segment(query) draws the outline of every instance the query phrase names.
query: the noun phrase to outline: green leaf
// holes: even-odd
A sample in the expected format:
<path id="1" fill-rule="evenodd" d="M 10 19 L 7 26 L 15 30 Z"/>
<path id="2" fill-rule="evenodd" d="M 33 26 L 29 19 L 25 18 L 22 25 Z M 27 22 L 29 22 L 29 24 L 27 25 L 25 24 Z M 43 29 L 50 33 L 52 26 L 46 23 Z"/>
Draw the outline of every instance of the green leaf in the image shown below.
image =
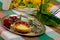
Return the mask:
<path id="1" fill-rule="evenodd" d="M 50 0 L 46 0 L 45 3 L 40 6 L 40 10 L 38 10 L 36 15 L 38 20 L 42 23 L 46 25 L 58 26 L 60 23 L 60 21 L 59 23 L 60 19 L 58 18 L 50 12 L 47 12 L 46 9 L 49 5 Z"/>
<path id="2" fill-rule="evenodd" d="M 46 16 L 44 15 L 40 15 L 39 17 L 38 15 L 38 20 L 43 24 L 47 25 L 58 26 L 58 25 L 54 20 L 50 19 Z"/>
<path id="3" fill-rule="evenodd" d="M 45 11 L 47 12 L 43 11 L 42 14 L 48 17 L 48 18 L 53 20 L 59 24 L 60 24 L 59 20 L 60 22 L 60 19 L 54 15 L 50 12 Z"/>
<path id="4" fill-rule="evenodd" d="M 43 2 L 48 3 L 52 0 L 46 0 Z"/>
<path id="5" fill-rule="evenodd" d="M 33 8 L 37 6 L 33 4 L 32 4 L 27 4 L 25 5 L 29 8 Z"/>

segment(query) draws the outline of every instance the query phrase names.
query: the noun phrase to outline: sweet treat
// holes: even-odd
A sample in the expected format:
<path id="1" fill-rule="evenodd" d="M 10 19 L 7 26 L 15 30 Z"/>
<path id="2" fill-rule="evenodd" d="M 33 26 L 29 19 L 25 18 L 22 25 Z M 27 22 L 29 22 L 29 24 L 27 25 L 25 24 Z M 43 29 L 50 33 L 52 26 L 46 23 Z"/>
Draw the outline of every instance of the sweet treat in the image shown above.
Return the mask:
<path id="1" fill-rule="evenodd" d="M 3 23 L 4 25 L 5 26 L 9 28 L 9 27 L 11 23 L 9 19 L 4 19 Z"/>
<path id="2" fill-rule="evenodd" d="M 5 19 L 3 21 L 4 26 L 7 26 L 5 27 L 12 29 L 10 28 L 15 28 L 12 30 L 14 30 L 21 33 L 26 33 L 31 31 L 31 27 L 30 27 L 29 23 L 25 22 L 20 20 L 21 21 L 17 20 L 20 19 L 16 16 L 10 16 Z"/>
<path id="3" fill-rule="evenodd" d="M 9 19 L 14 22 L 15 21 L 18 19 L 17 16 L 10 16 Z"/>
<path id="4" fill-rule="evenodd" d="M 27 23 L 22 21 L 18 21 L 20 22 L 17 22 L 12 25 L 15 29 L 17 31 L 21 33 L 26 33 L 31 31 L 30 25 Z"/>
<path id="5" fill-rule="evenodd" d="M 8 27 L 14 22 L 18 19 L 17 16 L 10 16 L 5 19 L 3 21 L 4 26 L 7 26 Z"/>

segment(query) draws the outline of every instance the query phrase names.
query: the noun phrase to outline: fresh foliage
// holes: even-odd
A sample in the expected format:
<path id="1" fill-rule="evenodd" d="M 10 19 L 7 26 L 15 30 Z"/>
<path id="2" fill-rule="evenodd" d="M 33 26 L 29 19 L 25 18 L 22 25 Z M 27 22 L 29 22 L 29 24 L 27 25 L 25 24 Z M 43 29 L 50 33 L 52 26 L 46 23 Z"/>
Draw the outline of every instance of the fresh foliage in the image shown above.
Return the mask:
<path id="1" fill-rule="evenodd" d="M 59 23 L 60 19 L 58 18 L 50 12 L 46 11 L 46 9 L 49 5 L 50 0 L 44 0 L 44 4 L 41 4 L 40 6 L 40 10 L 38 10 L 36 16 L 38 20 L 42 23 L 46 25 L 59 26 L 60 22 Z M 43 0 L 40 2 L 42 3 Z"/>

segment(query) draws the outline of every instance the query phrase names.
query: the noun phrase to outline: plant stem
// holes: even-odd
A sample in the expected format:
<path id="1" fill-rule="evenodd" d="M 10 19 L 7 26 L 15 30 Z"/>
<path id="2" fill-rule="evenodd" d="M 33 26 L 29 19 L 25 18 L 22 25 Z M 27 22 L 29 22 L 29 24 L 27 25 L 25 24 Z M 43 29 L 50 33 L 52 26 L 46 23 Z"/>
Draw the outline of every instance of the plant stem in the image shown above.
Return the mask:
<path id="1" fill-rule="evenodd" d="M 40 14 L 42 10 L 42 4 L 43 0 L 41 0 L 40 9 Z"/>

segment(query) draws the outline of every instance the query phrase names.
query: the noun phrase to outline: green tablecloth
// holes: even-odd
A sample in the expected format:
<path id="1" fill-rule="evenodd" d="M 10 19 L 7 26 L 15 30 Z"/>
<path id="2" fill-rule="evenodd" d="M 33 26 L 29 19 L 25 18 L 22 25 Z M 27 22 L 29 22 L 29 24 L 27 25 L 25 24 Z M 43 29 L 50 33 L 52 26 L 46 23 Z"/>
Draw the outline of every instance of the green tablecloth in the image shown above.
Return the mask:
<path id="1" fill-rule="evenodd" d="M 40 40 L 45 40 L 43 39 L 48 40 L 52 40 L 54 39 L 48 36 L 49 35 L 44 34 L 44 35 L 37 38 Z M 3 13 L 7 15 L 14 14 L 16 14 L 14 12 L 7 10 L 9 11 L 3 11 Z M 51 0 L 53 1 L 59 4 L 56 0 Z M 0 39 L 0 40 L 4 40 L 1 36 Z"/>
<path id="2" fill-rule="evenodd" d="M 39 39 L 37 40 L 53 40 L 53 38 L 52 38 L 46 34 L 44 34 L 41 36 L 36 37 Z M 11 10 L 7 10 L 9 11 L 2 11 L 3 13 L 4 14 L 6 15 L 17 14 Z M 1 38 L 0 36 L 0 40 L 4 40 Z"/>
<path id="3" fill-rule="evenodd" d="M 0 39 L 0 40 L 4 40 L 1 36 Z"/>
<path id="4" fill-rule="evenodd" d="M 53 31 L 48 31 L 49 29 L 50 30 L 51 29 L 47 28 L 48 30 L 47 30 L 48 32 L 47 32 L 41 36 L 36 37 L 39 39 L 37 40 L 52 40 L 56 39 L 57 38 L 55 37 L 60 38 L 59 34 L 52 30 Z M 1 13 L 7 15 L 16 14 L 14 11 L 10 10 L 6 11 L 1 11 L 4 13 Z M 0 40 L 2 40 L 4 39 L 0 37 Z M 0 15 L 1 15 L 1 14 L 0 13 Z"/>
<path id="5" fill-rule="evenodd" d="M 2 10 L 2 2 L 0 2 L 0 10 Z"/>

